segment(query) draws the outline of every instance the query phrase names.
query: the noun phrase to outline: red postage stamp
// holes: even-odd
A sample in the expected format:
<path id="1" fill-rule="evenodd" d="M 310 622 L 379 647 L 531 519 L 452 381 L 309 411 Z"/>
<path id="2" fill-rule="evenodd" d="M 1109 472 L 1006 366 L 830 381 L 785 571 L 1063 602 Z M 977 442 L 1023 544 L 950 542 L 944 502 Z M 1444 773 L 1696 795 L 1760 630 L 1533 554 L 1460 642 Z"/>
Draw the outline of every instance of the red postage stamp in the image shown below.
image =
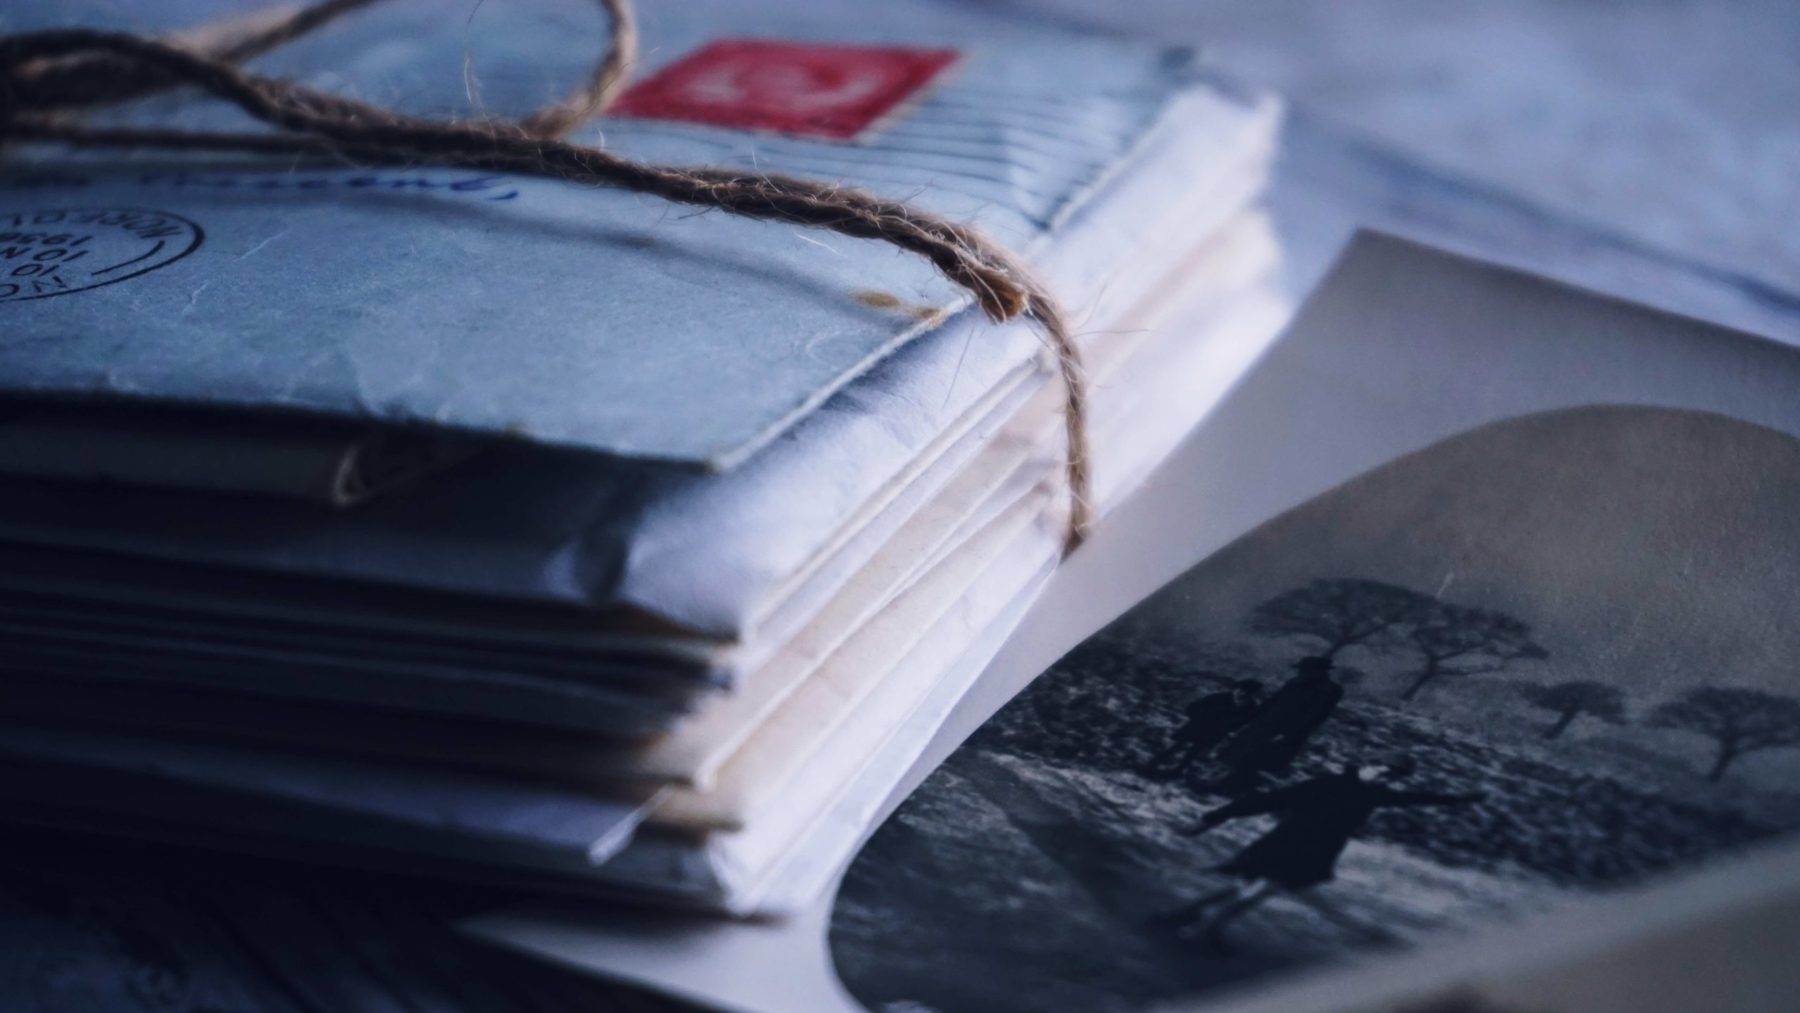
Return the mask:
<path id="1" fill-rule="evenodd" d="M 954 50 L 810 44 L 747 39 L 717 40 L 676 61 L 628 90 L 611 111 L 618 115 L 683 121 L 838 140 L 852 139 L 910 99 L 957 59 Z"/>

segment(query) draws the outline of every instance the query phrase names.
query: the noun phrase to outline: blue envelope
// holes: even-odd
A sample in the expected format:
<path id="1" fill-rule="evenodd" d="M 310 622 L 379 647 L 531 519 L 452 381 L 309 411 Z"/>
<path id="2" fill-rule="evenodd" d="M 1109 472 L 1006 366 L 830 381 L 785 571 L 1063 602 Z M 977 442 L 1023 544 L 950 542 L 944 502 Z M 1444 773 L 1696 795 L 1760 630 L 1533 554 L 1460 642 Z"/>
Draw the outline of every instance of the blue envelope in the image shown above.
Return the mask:
<path id="1" fill-rule="evenodd" d="M 634 193 L 427 166 L 373 169 L 330 162 L 23 149 L 0 160 L 0 397 L 218 409 L 501 437 L 606 454 L 729 468 L 891 351 L 967 304 L 966 295 L 919 258 L 879 243 L 679 206 Z M 794 0 L 772 5 L 660 0 L 644 9 L 644 56 L 619 114 L 584 127 L 574 138 L 646 162 L 762 169 L 845 183 L 968 221 L 1026 252 L 1054 241 L 1057 226 L 1130 152 L 1189 73 L 1182 58 L 1148 47 L 916 0 L 862 6 Z M 355 15 L 255 62 L 254 68 L 421 115 L 519 117 L 573 87 L 598 57 L 606 27 L 590 0 L 445 6 L 430 0 L 398 0 Z M 224 0 L 132 4 L 75 1 L 9 9 L 0 20 L 6 31 L 79 24 L 171 33 L 243 12 Z M 96 114 L 95 120 L 212 129 L 259 129 L 231 106 L 179 91 Z"/>

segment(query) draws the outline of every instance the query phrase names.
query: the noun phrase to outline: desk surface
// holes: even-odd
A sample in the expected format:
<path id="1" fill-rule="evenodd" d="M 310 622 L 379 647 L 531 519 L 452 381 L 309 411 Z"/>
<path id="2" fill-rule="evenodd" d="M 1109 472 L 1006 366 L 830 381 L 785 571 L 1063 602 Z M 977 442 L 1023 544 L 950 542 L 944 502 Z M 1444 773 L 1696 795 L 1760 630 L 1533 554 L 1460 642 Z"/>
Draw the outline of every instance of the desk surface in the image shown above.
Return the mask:
<path id="1" fill-rule="evenodd" d="M 1430 165 L 1526 198 L 1552 211 L 1599 225 L 1664 252 L 1694 257 L 1720 268 L 1790 285 L 1800 278 L 1800 235 L 1780 213 L 1800 202 L 1800 74 L 1791 55 L 1800 43 L 1800 8 L 1787 0 L 1583 0 L 1356 0 L 1136 0 L 1128 4 L 1097 4 L 1089 0 L 985 0 L 1027 14 L 1050 14 L 1078 24 L 1194 44 L 1231 75 L 1290 97 L 1296 107 Z"/>
<path id="2" fill-rule="evenodd" d="M 0 1008 L 17 1013 L 52 1011 L 175 1013 L 337 1013 L 373 1011 L 475 1010 L 514 1013 L 580 1010 L 598 1013 L 658 1013 L 688 1008 L 500 951 L 454 933 L 448 921 L 508 900 L 489 891 L 152 846 L 97 842 L 50 832 L 7 828 L 0 849 Z"/>

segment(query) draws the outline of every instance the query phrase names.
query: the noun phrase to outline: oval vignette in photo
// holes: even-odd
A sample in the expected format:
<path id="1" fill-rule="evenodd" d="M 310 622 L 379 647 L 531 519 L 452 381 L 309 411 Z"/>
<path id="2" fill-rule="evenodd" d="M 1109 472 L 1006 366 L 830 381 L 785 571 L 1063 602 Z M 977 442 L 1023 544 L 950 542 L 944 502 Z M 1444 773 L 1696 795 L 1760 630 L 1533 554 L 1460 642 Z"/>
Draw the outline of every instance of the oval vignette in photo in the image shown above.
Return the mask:
<path id="1" fill-rule="evenodd" d="M 1714 860 L 1800 826 L 1800 689 L 1794 683 L 1800 601 L 1784 563 L 1800 556 L 1800 440 L 1712 413 L 1638 407 L 1590 407 L 1521 417 L 1479 428 L 1388 464 L 1267 523 L 1201 563 L 1066 656 L 962 745 L 873 836 L 844 879 L 829 935 L 834 962 L 847 988 L 871 1009 L 898 1012 L 1128 1008 L 1324 966 L 1363 953 L 1394 952 L 1530 916 Z"/>

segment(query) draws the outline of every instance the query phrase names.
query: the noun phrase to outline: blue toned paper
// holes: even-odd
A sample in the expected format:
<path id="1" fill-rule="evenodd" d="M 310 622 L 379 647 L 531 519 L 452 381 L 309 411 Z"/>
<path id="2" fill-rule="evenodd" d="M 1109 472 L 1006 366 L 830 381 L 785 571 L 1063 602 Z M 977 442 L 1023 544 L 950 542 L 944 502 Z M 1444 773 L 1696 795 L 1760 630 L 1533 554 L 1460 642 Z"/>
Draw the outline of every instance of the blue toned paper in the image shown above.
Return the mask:
<path id="1" fill-rule="evenodd" d="M 620 191 L 430 167 L 373 170 L 326 163 L 28 150 L 0 162 L 0 394 L 84 397 L 301 413 L 380 423 L 439 426 L 612 454 L 726 466 L 748 454 L 889 352 L 967 301 L 924 261 L 881 244 L 692 209 Z M 1130 153 L 1187 74 L 1182 61 L 1156 49 L 919 1 L 851 6 L 802 0 L 756 5 L 667 0 L 645 10 L 642 77 L 716 39 L 733 37 L 957 49 L 957 63 L 854 141 L 819 140 L 661 120 L 612 118 L 584 127 L 574 139 L 654 163 L 757 168 L 852 184 L 978 225 L 1016 248 L 1039 248 L 1062 219 Z M 606 37 L 600 13 L 589 0 L 457 6 L 402 0 L 348 18 L 254 63 L 255 68 L 419 115 L 518 117 L 582 81 Z M 220 0 L 121 5 L 96 1 L 30 5 L 0 15 L 6 31 L 79 24 L 169 33 L 242 11 Z M 205 129 L 259 129 L 236 109 L 183 92 L 155 97 L 98 118 Z"/>

